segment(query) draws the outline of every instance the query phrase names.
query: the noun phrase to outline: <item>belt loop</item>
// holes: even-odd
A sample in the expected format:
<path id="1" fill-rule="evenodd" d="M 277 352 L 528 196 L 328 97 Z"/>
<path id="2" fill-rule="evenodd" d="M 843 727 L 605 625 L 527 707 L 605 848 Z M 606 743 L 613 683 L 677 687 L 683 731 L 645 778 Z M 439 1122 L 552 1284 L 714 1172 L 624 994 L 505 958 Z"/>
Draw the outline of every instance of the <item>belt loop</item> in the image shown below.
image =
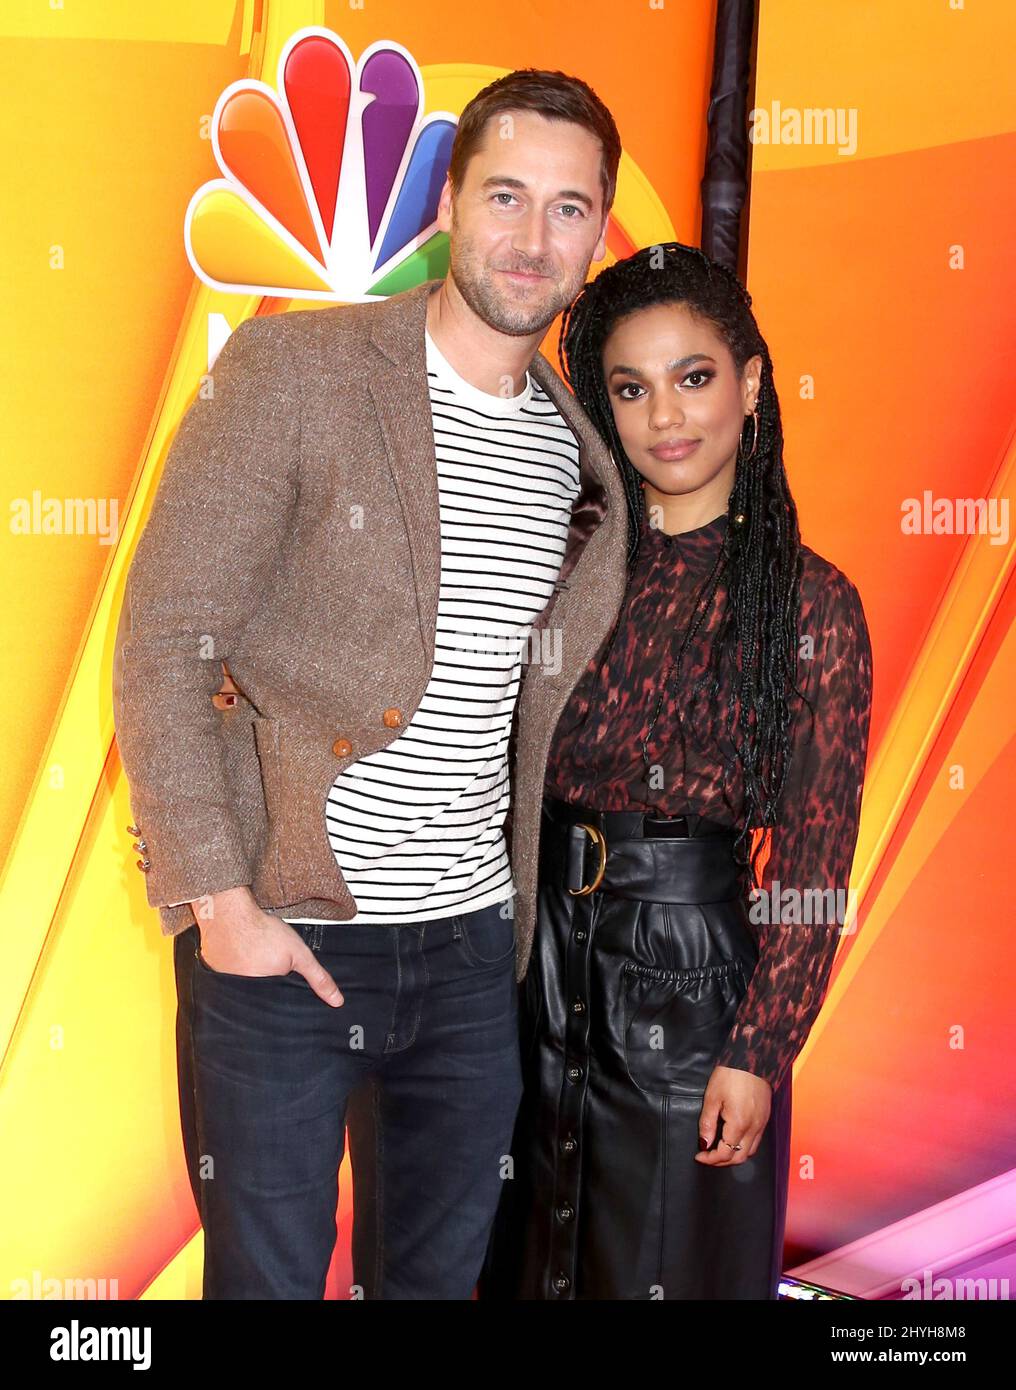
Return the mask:
<path id="1" fill-rule="evenodd" d="M 596 890 L 603 880 L 608 853 L 606 837 L 600 826 L 595 823 L 598 818 L 602 825 L 602 813 L 597 813 L 590 821 L 573 823 L 569 830 L 569 841 L 567 857 L 567 889 L 572 896 L 585 896 Z M 596 869 L 590 883 L 585 883 L 585 856 L 587 839 L 592 840 L 596 847 L 598 856 Z"/>
<path id="2" fill-rule="evenodd" d="M 588 841 L 588 835 L 577 821 L 567 826 L 565 859 L 566 865 L 566 886 L 571 893 L 577 890 L 585 881 L 585 848 Z"/>

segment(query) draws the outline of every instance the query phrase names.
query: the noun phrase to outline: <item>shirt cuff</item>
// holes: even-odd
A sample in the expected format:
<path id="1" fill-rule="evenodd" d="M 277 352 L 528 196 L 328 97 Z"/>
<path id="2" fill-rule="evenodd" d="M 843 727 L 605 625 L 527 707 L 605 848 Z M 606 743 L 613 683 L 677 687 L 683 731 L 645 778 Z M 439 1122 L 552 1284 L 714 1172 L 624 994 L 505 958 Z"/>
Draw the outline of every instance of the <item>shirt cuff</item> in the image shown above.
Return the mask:
<path id="1" fill-rule="evenodd" d="M 716 1065 L 749 1072 L 768 1082 L 774 1091 L 787 1076 L 800 1049 L 793 1040 L 785 1036 L 775 1035 L 757 1026 L 745 1023 L 735 1026 L 716 1060 Z"/>

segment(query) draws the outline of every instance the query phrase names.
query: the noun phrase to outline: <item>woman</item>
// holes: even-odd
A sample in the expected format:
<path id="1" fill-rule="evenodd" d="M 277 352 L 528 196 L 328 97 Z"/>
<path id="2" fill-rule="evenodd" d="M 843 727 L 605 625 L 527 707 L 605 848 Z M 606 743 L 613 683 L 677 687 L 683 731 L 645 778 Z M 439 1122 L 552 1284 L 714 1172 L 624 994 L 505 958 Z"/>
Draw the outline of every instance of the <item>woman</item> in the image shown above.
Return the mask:
<path id="1" fill-rule="evenodd" d="M 871 653 L 857 589 L 841 571 L 803 544 L 783 464 L 780 414 L 769 353 L 737 276 L 693 248 L 673 243 L 643 250 L 605 270 L 580 295 L 564 319 L 561 350 L 563 372 L 609 447 L 624 477 L 629 519 L 628 584 L 614 629 L 573 690 L 558 724 L 545 778 L 537 933 L 520 1010 L 526 1089 L 480 1297 L 541 1299 L 768 1299 L 777 1297 L 787 1197 L 792 1066 L 822 1002 L 840 933 L 857 828 L 870 713 Z"/>

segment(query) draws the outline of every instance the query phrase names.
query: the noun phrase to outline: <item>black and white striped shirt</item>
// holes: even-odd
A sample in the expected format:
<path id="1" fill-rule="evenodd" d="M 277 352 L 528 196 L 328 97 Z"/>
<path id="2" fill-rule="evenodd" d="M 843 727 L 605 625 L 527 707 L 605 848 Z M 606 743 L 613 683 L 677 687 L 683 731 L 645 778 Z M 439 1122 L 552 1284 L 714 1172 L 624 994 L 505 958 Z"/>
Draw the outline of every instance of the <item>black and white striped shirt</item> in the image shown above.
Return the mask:
<path id="1" fill-rule="evenodd" d="M 440 499 L 441 573 L 434 666 L 420 705 L 407 726 L 391 744 L 352 763 L 337 776 L 326 801 L 327 830 L 336 858 L 357 904 L 356 923 L 413 922 L 459 914 L 510 898 L 516 892 L 502 829 L 510 799 L 507 747 L 531 624 L 549 600 L 563 560 L 572 504 L 579 490 L 578 442 L 553 402 L 529 373 L 523 391 L 509 399 L 478 390 L 455 372 L 426 333 L 427 363 Z M 292 923 L 323 919 L 285 918 Z"/>

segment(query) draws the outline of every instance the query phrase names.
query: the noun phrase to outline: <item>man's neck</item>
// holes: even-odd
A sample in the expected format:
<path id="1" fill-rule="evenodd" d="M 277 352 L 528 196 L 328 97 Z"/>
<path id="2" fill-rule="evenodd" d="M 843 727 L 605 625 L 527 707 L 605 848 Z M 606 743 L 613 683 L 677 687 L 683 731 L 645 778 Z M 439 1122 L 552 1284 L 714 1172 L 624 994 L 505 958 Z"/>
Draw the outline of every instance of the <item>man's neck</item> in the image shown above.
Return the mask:
<path id="1" fill-rule="evenodd" d="M 501 333 L 483 321 L 465 302 L 450 275 L 428 296 L 426 328 L 442 355 L 462 378 L 480 390 L 493 395 L 514 396 L 524 390 L 527 370 L 547 330 L 520 337 Z M 512 389 L 507 389 L 509 378 Z"/>

